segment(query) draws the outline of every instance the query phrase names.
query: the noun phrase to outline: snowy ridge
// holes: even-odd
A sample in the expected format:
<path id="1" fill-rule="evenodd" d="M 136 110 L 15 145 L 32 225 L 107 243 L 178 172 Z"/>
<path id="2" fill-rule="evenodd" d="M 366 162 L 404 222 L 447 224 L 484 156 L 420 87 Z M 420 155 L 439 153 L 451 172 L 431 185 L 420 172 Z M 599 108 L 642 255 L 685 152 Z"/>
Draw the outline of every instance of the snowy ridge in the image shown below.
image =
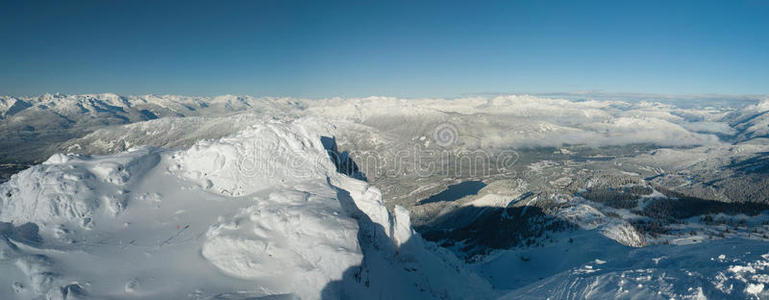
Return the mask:
<path id="1" fill-rule="evenodd" d="M 253 193 L 259 190 L 284 185 L 290 185 L 309 180 L 319 180 L 331 175 L 328 172 L 335 172 L 334 166 L 321 142 L 321 135 L 313 132 L 309 132 L 308 128 L 315 127 L 327 132 L 331 130 L 330 125 L 317 121 L 302 120 L 291 124 L 273 123 L 261 124 L 231 136 L 215 141 L 201 141 L 188 150 L 180 153 L 174 157 L 177 162 L 178 174 L 186 179 L 200 183 L 206 189 L 213 190 L 218 193 L 231 196 L 240 196 Z"/>
<path id="2" fill-rule="evenodd" d="M 761 260 L 765 215 L 750 215 L 753 206 L 733 207 L 749 215 L 700 216 L 708 207 L 728 214 L 726 201 L 745 199 L 765 200 L 765 190 L 754 180 L 764 180 L 766 144 L 736 141 L 738 135 L 763 131 L 764 103 L 738 110 L 707 107 L 686 107 L 650 102 L 549 99 L 525 95 L 452 99 L 342 98 L 310 100 L 226 96 L 211 98 L 168 96 L 125 97 L 106 95 L 49 95 L 34 99 L 2 98 L 3 123 L 14 138 L 51 142 L 51 148 L 85 154 L 57 154 L 19 173 L 0 186 L 0 273 L 0 298 L 166 298 L 239 299 L 259 297 L 344 298 L 453 298 L 536 297 L 545 293 L 557 298 L 582 297 L 721 298 L 766 297 L 768 269 Z M 368 168 L 359 154 L 411 155 L 423 149 L 459 152 L 476 149 L 496 151 L 506 148 L 519 149 L 510 168 L 486 174 L 436 174 L 423 178 L 410 169 L 395 169 L 394 178 Z M 465 211 L 451 221 L 484 215 L 476 227 L 448 236 L 456 240 L 424 239 L 411 228 L 411 217 L 417 223 L 455 211 Z M 437 189 L 471 179 L 489 184 L 475 195 L 443 202 L 418 204 Z M 338 148 L 358 153 L 362 181 L 343 174 L 334 152 Z M 704 264 L 721 254 L 742 259 L 712 268 L 685 268 L 686 263 Z M 444 125 L 456 130 L 449 148 L 438 144 L 434 130 Z M 688 219 L 656 228 L 640 222 L 680 214 Z M 53 143 L 42 136 L 84 128 L 72 138 Z M 683 250 L 699 251 L 695 242 L 718 249 L 704 257 L 688 257 Z M 664 209 L 674 203 L 693 203 L 680 209 Z M 29 148 L 44 154 L 51 149 L 30 144 Z M 667 248 L 654 243 L 670 242 L 684 248 Z M 692 199 L 671 192 L 693 192 Z M 656 211 L 646 211 L 652 203 L 662 208 Z M 754 239 L 729 241 L 733 236 Z M 499 241 L 497 248 L 480 249 Z M 462 224 L 448 222 L 448 230 Z M 20 148 L 11 152 L 31 155 Z"/>
<path id="3" fill-rule="evenodd" d="M 101 94 L 68 95 L 56 94 L 47 94 L 37 97 L 28 97 L 20 98 L 4 96 L 0 98 L 0 116 L 6 118 L 27 111 L 43 111 L 47 110 L 68 117 L 74 117 L 78 115 L 91 115 L 99 113 L 107 113 L 126 118 L 130 117 L 134 114 L 143 114 L 146 118 L 151 119 L 163 116 L 185 116 L 198 115 L 210 112 L 232 112 L 248 110 L 268 110 L 282 105 L 291 106 L 295 105 L 291 99 L 269 98 L 259 98 L 248 96 L 241 96 L 225 95 L 211 98 L 203 97 L 192 97 L 172 95 L 158 95 L 124 96 L 109 93 Z"/>
<path id="4" fill-rule="evenodd" d="M 215 141 L 201 141 L 188 150 L 172 151 L 143 148 L 108 156 L 55 155 L 46 162 L 14 176 L 0 187 L 0 217 L 3 240 L 0 258 L 0 271 L 7 275 L 0 280 L 0 294 L 4 298 L 59 297 L 175 298 L 182 295 L 199 298 L 240 298 L 290 294 L 306 299 L 347 296 L 398 295 L 411 298 L 490 293 L 490 288 L 480 278 L 460 268 L 460 263 L 447 252 L 424 243 L 411 229 L 407 210 L 397 207 L 393 217 L 383 205 L 380 192 L 369 184 L 337 173 L 320 139 L 323 134 L 333 133 L 333 126 L 311 119 L 292 122 L 271 122 L 258 124 L 238 134 Z M 102 276 L 104 265 L 116 268 L 111 276 Z"/>
<path id="5" fill-rule="evenodd" d="M 71 223 L 86 227 L 93 227 L 93 219 L 98 210 L 107 209 L 114 215 L 125 209 L 126 193 L 123 187 L 135 177 L 140 177 L 150 168 L 157 164 L 159 157 L 156 151 L 144 148 L 108 157 L 91 157 L 68 154 L 56 154 L 42 164 L 23 171 L 13 176 L 9 182 L 0 186 L 0 192 L 5 196 L 1 198 L 0 219 L 18 224 L 29 222 L 40 224 L 54 224 Z"/>

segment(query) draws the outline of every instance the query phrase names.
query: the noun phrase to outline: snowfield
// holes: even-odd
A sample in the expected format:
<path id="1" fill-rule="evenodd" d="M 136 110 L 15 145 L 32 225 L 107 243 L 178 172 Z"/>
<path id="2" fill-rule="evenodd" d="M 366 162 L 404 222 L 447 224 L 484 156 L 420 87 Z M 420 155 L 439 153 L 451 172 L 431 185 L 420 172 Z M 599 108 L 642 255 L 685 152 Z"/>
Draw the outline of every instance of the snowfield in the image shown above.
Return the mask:
<path id="1" fill-rule="evenodd" d="M 766 299 L 769 295 L 765 288 L 769 277 L 769 252 L 765 242 L 738 240 L 726 240 L 703 244 L 680 246 L 657 246 L 619 250 L 610 248 L 600 255 L 606 260 L 596 259 L 580 266 L 518 289 L 502 298 L 507 299 L 541 299 L 542 295 L 548 295 L 553 299 L 748 299 Z"/>
<path id="2" fill-rule="evenodd" d="M 447 295 L 482 295 L 491 293 L 488 285 L 478 277 L 460 268 L 461 264 L 450 253 L 429 249 L 411 229 L 408 212 L 400 208 L 391 216 L 382 203 L 381 194 L 375 187 L 339 173 L 320 140 L 325 125 L 315 119 L 287 123 L 279 122 L 258 124 L 238 134 L 215 141 L 201 141 L 188 150 L 175 151 L 141 148 L 109 156 L 54 155 L 44 163 L 21 172 L 0 187 L 2 194 L 0 212 L 3 239 L 0 258 L 2 298 L 247 298 L 283 295 L 291 295 L 306 299 L 326 297 L 387 295 L 414 298 Z"/>
<path id="3" fill-rule="evenodd" d="M 679 106 L 662 102 L 547 98 L 523 95 L 451 99 L 339 98 L 309 100 L 284 98 L 85 95 L 54 95 L 31 98 L 0 97 L 0 126 L 10 137 L 0 143 L 0 167 L 14 172 L 0 188 L 0 299 L 543 299 L 769 299 L 769 147 L 767 143 L 769 99 L 750 104 Z M 467 153 L 483 154 L 478 161 Z"/>

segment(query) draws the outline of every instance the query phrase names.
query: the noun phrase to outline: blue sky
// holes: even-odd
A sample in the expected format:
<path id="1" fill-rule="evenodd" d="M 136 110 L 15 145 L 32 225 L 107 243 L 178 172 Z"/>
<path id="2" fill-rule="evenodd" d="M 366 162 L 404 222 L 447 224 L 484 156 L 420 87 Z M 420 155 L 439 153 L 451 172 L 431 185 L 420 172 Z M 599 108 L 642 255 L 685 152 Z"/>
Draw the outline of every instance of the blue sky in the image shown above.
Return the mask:
<path id="1" fill-rule="evenodd" d="M 393 1 L 213 1 L 209 2 L 133 1 L 0 1 L 0 94 L 17 96 L 53 93 L 183 94 L 188 95 L 248 94 L 258 96 L 288 96 L 307 97 L 352 96 L 447 97 L 481 93 L 531 93 L 588 91 L 678 94 L 769 94 L 769 1 L 503 1 L 499 2 Z"/>

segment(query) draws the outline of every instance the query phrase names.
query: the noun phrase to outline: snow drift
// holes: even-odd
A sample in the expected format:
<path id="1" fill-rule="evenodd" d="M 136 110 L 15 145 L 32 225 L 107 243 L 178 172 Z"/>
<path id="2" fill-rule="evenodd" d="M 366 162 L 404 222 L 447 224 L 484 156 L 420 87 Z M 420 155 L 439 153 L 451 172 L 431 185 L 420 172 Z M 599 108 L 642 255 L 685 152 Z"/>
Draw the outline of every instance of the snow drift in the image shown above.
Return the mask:
<path id="1" fill-rule="evenodd" d="M 379 190 L 365 182 L 339 174 L 320 138 L 333 133 L 334 127 L 320 120 L 305 119 L 293 122 L 262 122 L 237 134 L 217 140 L 203 140 L 187 150 L 173 151 L 145 148 L 104 156 L 57 154 L 44 163 L 21 172 L 0 187 L 0 219 L 3 223 L 0 270 L 5 275 L 0 280 L 2 298 L 68 298 L 78 297 L 177 298 L 183 295 L 200 298 L 239 298 L 292 295 L 307 299 L 326 297 L 393 295 L 408 297 L 437 297 L 441 295 L 484 294 L 491 290 L 480 278 L 460 269 L 460 263 L 446 252 L 426 244 L 413 234 L 407 211 L 397 207 L 393 217 L 383 205 Z"/>

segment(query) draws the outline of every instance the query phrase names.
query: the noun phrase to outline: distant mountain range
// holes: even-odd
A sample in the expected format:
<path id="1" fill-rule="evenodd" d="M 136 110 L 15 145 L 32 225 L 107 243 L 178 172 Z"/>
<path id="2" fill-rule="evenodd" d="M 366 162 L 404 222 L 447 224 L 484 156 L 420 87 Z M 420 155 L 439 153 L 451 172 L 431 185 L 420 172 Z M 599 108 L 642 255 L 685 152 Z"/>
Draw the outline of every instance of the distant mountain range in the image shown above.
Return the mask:
<path id="1" fill-rule="evenodd" d="M 302 298 L 445 298 L 568 299 L 597 298 L 736 299 L 769 297 L 769 255 L 764 247 L 769 240 L 769 98 L 731 105 L 648 99 L 568 99 L 521 95 L 443 99 L 354 98 L 306 99 L 245 97 L 122 96 L 104 95 L 48 95 L 32 98 L 0 97 L 0 161 L 5 183 L 0 184 L 0 271 L 0 298 L 201 298 L 205 299 Z"/>

